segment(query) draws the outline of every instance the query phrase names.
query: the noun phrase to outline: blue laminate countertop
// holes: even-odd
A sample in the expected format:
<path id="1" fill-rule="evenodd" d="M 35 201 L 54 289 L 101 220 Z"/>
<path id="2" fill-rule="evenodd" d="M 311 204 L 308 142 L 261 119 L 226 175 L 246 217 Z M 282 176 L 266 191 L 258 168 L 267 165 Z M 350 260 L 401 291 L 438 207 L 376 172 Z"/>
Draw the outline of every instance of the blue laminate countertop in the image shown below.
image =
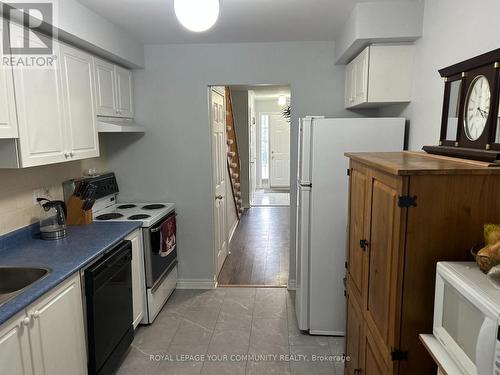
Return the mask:
<path id="1" fill-rule="evenodd" d="M 32 235 L 33 228 L 25 228 L 10 235 L 9 234 L 0 238 L 0 266 L 35 267 L 41 267 L 50 268 L 51 272 L 47 276 L 31 285 L 18 295 L 0 306 L 0 325 L 76 272 L 90 263 L 111 248 L 136 229 L 140 227 L 140 222 L 97 222 L 84 226 L 68 226 L 68 234 L 66 238 L 59 240 L 42 240 Z"/>

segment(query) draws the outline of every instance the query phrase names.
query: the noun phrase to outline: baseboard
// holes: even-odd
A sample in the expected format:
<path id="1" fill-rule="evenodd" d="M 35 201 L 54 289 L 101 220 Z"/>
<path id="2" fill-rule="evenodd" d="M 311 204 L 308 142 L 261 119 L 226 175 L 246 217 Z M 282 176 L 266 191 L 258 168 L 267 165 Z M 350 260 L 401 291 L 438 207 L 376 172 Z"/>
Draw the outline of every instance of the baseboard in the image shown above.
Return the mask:
<path id="1" fill-rule="evenodd" d="M 229 234 L 228 239 L 228 243 L 230 242 L 234 234 L 239 222 L 239 220 L 236 220 L 233 225 L 233 226 L 230 231 Z"/>
<path id="2" fill-rule="evenodd" d="M 215 289 L 216 287 L 216 282 L 213 281 L 215 280 L 207 279 L 178 279 L 177 282 L 177 289 Z"/>
<path id="3" fill-rule="evenodd" d="M 288 284 L 288 290 L 296 290 L 296 280 L 294 279 L 289 279 Z"/>

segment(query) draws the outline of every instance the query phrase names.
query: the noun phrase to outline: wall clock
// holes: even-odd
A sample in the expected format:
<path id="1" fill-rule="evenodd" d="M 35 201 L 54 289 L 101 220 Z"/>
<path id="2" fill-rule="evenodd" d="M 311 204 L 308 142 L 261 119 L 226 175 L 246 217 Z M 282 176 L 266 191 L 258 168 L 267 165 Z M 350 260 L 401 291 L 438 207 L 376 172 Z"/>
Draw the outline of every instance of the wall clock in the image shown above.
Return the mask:
<path id="1" fill-rule="evenodd" d="M 500 49 L 498 49 L 439 70 L 440 75 L 445 78 L 444 97 L 442 113 L 441 130 L 439 145 L 435 146 L 423 146 L 424 150 L 429 153 L 483 161 L 494 163 L 500 163 L 500 130 L 499 107 L 500 61 Z"/>

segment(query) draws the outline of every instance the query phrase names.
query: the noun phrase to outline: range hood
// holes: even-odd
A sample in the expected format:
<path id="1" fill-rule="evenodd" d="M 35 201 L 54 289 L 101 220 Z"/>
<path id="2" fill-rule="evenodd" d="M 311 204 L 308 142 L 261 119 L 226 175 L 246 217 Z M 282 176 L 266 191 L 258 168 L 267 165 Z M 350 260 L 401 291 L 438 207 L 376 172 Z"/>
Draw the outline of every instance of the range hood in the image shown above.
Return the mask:
<path id="1" fill-rule="evenodd" d="M 134 133 L 145 132 L 145 127 L 136 123 L 135 123 L 133 119 L 118 118 L 106 117 L 98 117 L 98 128 L 100 133 Z"/>

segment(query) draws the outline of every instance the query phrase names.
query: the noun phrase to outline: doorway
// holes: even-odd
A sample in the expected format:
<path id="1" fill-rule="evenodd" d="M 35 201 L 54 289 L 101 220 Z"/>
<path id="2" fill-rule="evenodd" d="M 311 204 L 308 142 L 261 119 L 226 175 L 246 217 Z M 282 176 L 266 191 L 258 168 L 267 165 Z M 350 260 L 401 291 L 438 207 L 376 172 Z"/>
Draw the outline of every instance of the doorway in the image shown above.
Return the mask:
<path id="1" fill-rule="evenodd" d="M 291 101 L 290 88 L 286 86 L 261 85 L 255 86 L 227 86 L 225 104 L 227 138 L 224 144 L 228 157 L 225 194 L 222 205 L 225 206 L 225 221 L 218 217 L 220 210 L 218 201 L 214 207 L 216 252 L 215 259 L 216 277 L 219 286 L 241 286 L 286 287 L 288 282 L 289 265 L 290 201 L 290 105 Z M 220 227 L 225 228 L 227 252 L 225 256 L 223 240 L 221 241 Z M 222 149 L 213 129 L 212 147 Z M 214 175 L 220 169 L 214 157 Z M 219 188 L 214 178 L 214 192 Z M 235 139 L 230 135 L 231 130 L 235 131 Z M 238 168 L 237 163 L 241 168 L 235 172 L 231 166 Z"/>

